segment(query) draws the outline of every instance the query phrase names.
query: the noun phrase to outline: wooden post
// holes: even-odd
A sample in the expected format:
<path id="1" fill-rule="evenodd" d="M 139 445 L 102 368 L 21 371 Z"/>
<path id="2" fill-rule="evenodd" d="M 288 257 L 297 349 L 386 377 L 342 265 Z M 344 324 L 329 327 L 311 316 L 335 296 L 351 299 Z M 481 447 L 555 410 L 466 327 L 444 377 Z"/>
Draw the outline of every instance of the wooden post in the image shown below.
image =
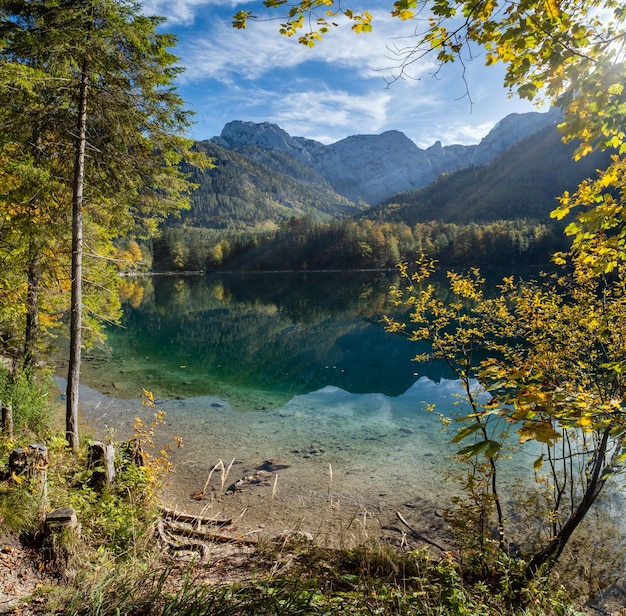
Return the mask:
<path id="1" fill-rule="evenodd" d="M 10 440 L 13 438 L 13 426 L 12 405 L 8 404 L 3 406 L 0 402 L 1 412 L 2 431 L 5 432 Z"/>
<path id="2" fill-rule="evenodd" d="M 34 481 L 40 483 L 40 502 L 39 507 L 42 520 L 45 516 L 45 511 L 47 507 L 47 472 L 49 461 L 47 446 L 36 443 L 29 445 L 28 455 L 29 463 L 29 472 Z"/>
<path id="3" fill-rule="evenodd" d="M 92 444 L 89 448 L 88 455 L 88 464 L 89 468 L 94 469 L 91 482 L 96 487 L 101 487 L 113 483 L 115 479 L 115 474 L 114 458 L 115 452 L 114 447 L 110 444 L 97 441 Z M 94 470 L 102 468 L 104 470 Z"/>
<path id="4" fill-rule="evenodd" d="M 71 508 L 67 507 L 63 507 L 54 510 L 46 515 L 45 524 L 45 528 L 46 534 L 58 533 L 64 530 L 68 530 L 79 534 L 80 529 L 75 511 Z"/>

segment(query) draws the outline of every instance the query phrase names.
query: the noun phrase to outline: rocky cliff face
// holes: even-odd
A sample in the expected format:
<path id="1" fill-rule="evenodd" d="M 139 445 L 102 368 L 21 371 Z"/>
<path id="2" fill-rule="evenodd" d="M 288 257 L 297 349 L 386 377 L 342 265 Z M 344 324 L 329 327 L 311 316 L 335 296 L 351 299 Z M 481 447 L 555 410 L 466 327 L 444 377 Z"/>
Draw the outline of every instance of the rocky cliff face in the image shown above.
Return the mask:
<path id="1" fill-rule="evenodd" d="M 312 166 L 326 179 L 336 192 L 355 202 L 362 200 L 370 204 L 375 204 L 387 198 L 392 194 L 423 186 L 435 179 L 427 154 L 399 131 L 389 131 L 378 135 L 359 135 L 349 137 L 331 145 L 316 149 L 312 154 Z"/>
<path id="2" fill-rule="evenodd" d="M 303 145 L 278 126 L 269 122 L 257 123 L 238 121 L 234 121 L 227 124 L 219 137 L 214 137 L 211 141 L 225 148 L 237 151 L 250 146 L 263 150 L 278 151 L 291 156 L 302 162 L 311 164 L 312 156 Z"/>
<path id="3" fill-rule="evenodd" d="M 444 173 L 475 166 L 483 166 L 524 138 L 547 126 L 556 124 L 560 116 L 556 110 L 545 113 L 512 114 L 501 120 L 479 144 L 467 146 L 459 145 L 443 146 L 439 141 L 424 151 L 399 131 L 390 131 L 377 135 L 362 135 L 352 136 L 330 145 L 299 137 L 293 137 L 275 124 L 234 121 L 225 126 L 220 136 L 211 140 L 217 144 L 263 162 L 269 152 L 279 152 L 310 166 L 328 182 L 336 192 L 355 202 L 362 201 L 371 205 L 375 205 L 397 193 L 425 186 Z"/>

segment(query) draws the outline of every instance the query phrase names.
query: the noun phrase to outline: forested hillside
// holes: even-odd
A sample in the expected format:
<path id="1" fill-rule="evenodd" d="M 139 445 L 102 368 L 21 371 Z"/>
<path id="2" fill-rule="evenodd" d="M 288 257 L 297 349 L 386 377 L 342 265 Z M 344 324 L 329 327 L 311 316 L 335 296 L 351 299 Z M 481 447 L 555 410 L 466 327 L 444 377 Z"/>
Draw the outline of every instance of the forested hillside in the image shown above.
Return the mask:
<path id="1" fill-rule="evenodd" d="M 362 210 L 364 206 L 356 205 L 334 192 L 328 183 L 310 167 L 287 155 L 276 151 L 263 152 L 263 162 L 258 162 L 259 152 L 252 152 L 247 156 L 223 148 L 209 141 L 196 143 L 197 149 L 205 153 L 214 160 L 215 168 L 200 170 L 193 166 L 185 169 L 190 175 L 190 180 L 199 186 L 192 194 L 192 209 L 182 214 L 182 222 L 189 226 L 214 229 L 259 230 L 275 229 L 282 223 L 293 217 L 298 218 L 308 216 L 315 220 L 328 220 L 350 216 Z"/>
<path id="2" fill-rule="evenodd" d="M 562 191 L 573 189 L 583 178 L 593 176 L 597 167 L 606 166 L 607 154 L 595 154 L 575 163 L 572 159 L 574 145 L 564 146 L 556 129 L 548 128 L 535 133 L 495 159 L 491 164 L 447 174 L 425 188 L 400 194 L 378 207 L 364 209 L 333 193 L 326 181 L 307 165 L 281 152 L 251 147 L 250 158 L 205 141 L 199 146 L 217 161 L 217 169 L 193 172 L 193 180 L 201 185 L 193 194 L 193 206 L 180 221 L 168 225 L 153 243 L 155 267 L 166 270 L 243 269 L 324 269 L 393 267 L 401 259 L 411 260 L 422 251 L 444 265 L 473 264 L 547 264 L 553 251 L 565 249 L 567 241 L 562 232 L 563 224 L 548 217 Z"/>
<path id="3" fill-rule="evenodd" d="M 530 219 L 546 223 L 549 219 L 549 213 L 555 208 L 557 197 L 567 190 L 572 191 L 585 178 L 594 176 L 596 168 L 605 168 L 609 160 L 609 153 L 597 153 L 586 157 L 577 162 L 572 161 L 575 144 L 564 145 L 557 130 L 553 128 L 548 128 L 526 138 L 498 157 L 489 166 L 467 169 L 445 175 L 426 187 L 397 195 L 362 215 L 375 220 L 401 222 L 411 225 L 434 220 L 458 224 L 481 223 L 503 220 Z"/>

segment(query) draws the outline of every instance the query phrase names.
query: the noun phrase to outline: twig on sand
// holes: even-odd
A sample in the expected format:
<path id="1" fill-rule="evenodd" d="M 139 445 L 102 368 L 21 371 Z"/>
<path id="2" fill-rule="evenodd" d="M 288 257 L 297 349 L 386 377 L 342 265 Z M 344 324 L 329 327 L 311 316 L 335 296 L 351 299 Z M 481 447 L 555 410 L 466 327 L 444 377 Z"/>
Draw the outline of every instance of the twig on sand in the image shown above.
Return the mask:
<path id="1" fill-rule="evenodd" d="M 408 523 L 404 518 L 400 512 L 396 512 L 396 515 L 401 522 L 408 528 L 413 536 L 418 539 L 438 549 L 443 552 L 447 552 L 448 550 L 437 543 L 429 539 L 417 531 L 411 526 Z"/>

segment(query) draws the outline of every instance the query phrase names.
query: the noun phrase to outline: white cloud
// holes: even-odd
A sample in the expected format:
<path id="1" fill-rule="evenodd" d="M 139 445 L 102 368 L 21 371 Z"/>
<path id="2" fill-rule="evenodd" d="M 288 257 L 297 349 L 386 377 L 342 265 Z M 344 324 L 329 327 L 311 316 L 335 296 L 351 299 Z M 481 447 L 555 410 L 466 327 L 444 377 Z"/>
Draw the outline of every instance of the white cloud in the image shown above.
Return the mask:
<path id="1" fill-rule="evenodd" d="M 384 79 L 391 77 L 398 58 L 393 58 L 388 49 L 389 40 L 397 31 L 397 25 L 388 17 L 381 14 L 373 32 L 357 35 L 344 23 L 330 33 L 312 49 L 302 45 L 295 39 L 278 35 L 276 22 L 254 22 L 244 31 L 234 29 L 229 20 L 216 18 L 209 21 L 206 29 L 187 33 L 178 48 L 178 53 L 187 69 L 184 79 L 188 81 L 208 77 L 225 81 L 237 75 L 247 79 L 259 78 L 277 68 L 288 68 L 315 62 L 332 64 L 333 69 L 339 68 L 353 70 L 355 78 L 377 80 L 384 84 Z M 425 74 L 434 69 L 434 63 L 424 60 L 419 69 L 419 75 Z"/>
<path id="2" fill-rule="evenodd" d="M 328 143 L 359 133 L 378 133 L 392 129 L 401 130 L 421 147 L 427 147 L 439 139 L 446 145 L 454 143 L 477 143 L 499 119 L 514 111 L 531 111 L 532 105 L 518 101 L 508 101 L 502 85 L 502 71 L 492 67 L 485 69 L 480 58 L 468 63 L 465 69 L 458 64 L 446 66 L 440 72 L 433 57 L 424 58 L 410 68 L 413 79 L 401 79 L 385 87 L 399 59 L 388 50 L 394 43 L 411 45 L 411 38 L 400 38 L 407 25 L 381 12 L 374 12 L 374 32 L 357 35 L 343 22 L 312 49 L 278 34 L 278 21 L 253 21 L 245 31 L 233 29 L 230 21 L 233 5 L 230 0 L 188 0 L 176 6 L 177 20 L 193 20 L 193 26 L 181 25 L 174 29 L 180 40 L 176 53 L 187 70 L 178 80 L 191 107 L 197 111 L 199 124 L 194 130 L 195 138 L 205 138 L 219 133 L 226 122 L 232 120 L 273 121 L 293 135 L 304 136 Z M 173 4 L 164 0 L 151 0 L 151 7 L 172 9 Z M 472 101 L 466 95 L 465 78 Z"/>
<path id="3" fill-rule="evenodd" d="M 146 15 L 159 15 L 167 18 L 168 25 L 177 25 L 179 24 L 188 25 L 192 24 L 195 18 L 197 7 L 207 4 L 206 0 L 182 0 L 179 2 L 173 2 L 170 0 L 145 0 L 142 4 L 142 12 Z"/>
<path id="4" fill-rule="evenodd" d="M 447 144 L 451 144 L 455 143 L 462 144 L 476 144 L 496 125 L 497 119 L 483 122 L 473 125 L 469 125 L 463 122 L 457 122 L 441 127 L 438 139 Z"/>
<path id="5" fill-rule="evenodd" d="M 225 7 L 232 8 L 240 4 L 239 0 L 144 0 L 142 3 L 142 12 L 146 15 L 157 15 L 167 17 L 167 26 L 189 26 L 193 24 L 199 15 L 216 7 Z"/>
<path id="6" fill-rule="evenodd" d="M 275 107 L 275 121 L 292 135 L 305 136 L 326 143 L 337 141 L 340 136 L 348 136 L 356 133 L 377 133 L 384 130 L 387 119 L 387 107 L 391 97 L 385 92 L 367 94 L 359 96 L 343 91 L 327 91 L 295 92 L 281 98 Z"/>
<path id="7" fill-rule="evenodd" d="M 254 80 L 279 67 L 288 68 L 306 61 L 306 49 L 294 41 L 283 38 L 274 32 L 270 35 L 262 29 L 243 31 L 233 29 L 231 25 L 223 20 L 215 20 L 209 32 L 197 32 L 180 43 L 177 50 L 181 63 L 186 69 L 181 81 L 187 83 L 209 78 L 225 83 L 230 83 L 241 79 Z"/>
<path id="8" fill-rule="evenodd" d="M 357 35 L 345 26 L 332 31 L 327 38 L 312 49 L 279 35 L 273 22 L 253 23 L 247 31 L 234 30 L 227 20 L 212 19 L 208 31 L 187 34 L 177 50 L 186 71 L 179 81 L 185 87 L 193 87 L 207 80 L 214 80 L 229 90 L 228 99 L 220 98 L 233 114 L 248 108 L 248 116 L 263 112 L 262 120 L 274 121 L 289 132 L 326 142 L 331 142 L 356 133 L 374 133 L 386 130 L 391 108 L 399 107 L 407 111 L 433 97 L 426 94 L 424 84 L 416 81 L 403 81 L 386 88 L 386 80 L 392 76 L 388 70 L 394 62 L 389 56 L 387 45 L 398 26 L 382 15 L 373 33 Z M 284 73 L 291 70 L 293 77 L 279 82 L 274 75 L 277 67 Z M 341 72 L 340 86 L 333 87 L 331 76 Z M 431 62 L 424 62 L 421 70 L 424 75 L 433 70 Z M 267 82 L 274 78 L 275 88 L 269 88 Z M 210 104 L 215 108 L 215 100 Z"/>

